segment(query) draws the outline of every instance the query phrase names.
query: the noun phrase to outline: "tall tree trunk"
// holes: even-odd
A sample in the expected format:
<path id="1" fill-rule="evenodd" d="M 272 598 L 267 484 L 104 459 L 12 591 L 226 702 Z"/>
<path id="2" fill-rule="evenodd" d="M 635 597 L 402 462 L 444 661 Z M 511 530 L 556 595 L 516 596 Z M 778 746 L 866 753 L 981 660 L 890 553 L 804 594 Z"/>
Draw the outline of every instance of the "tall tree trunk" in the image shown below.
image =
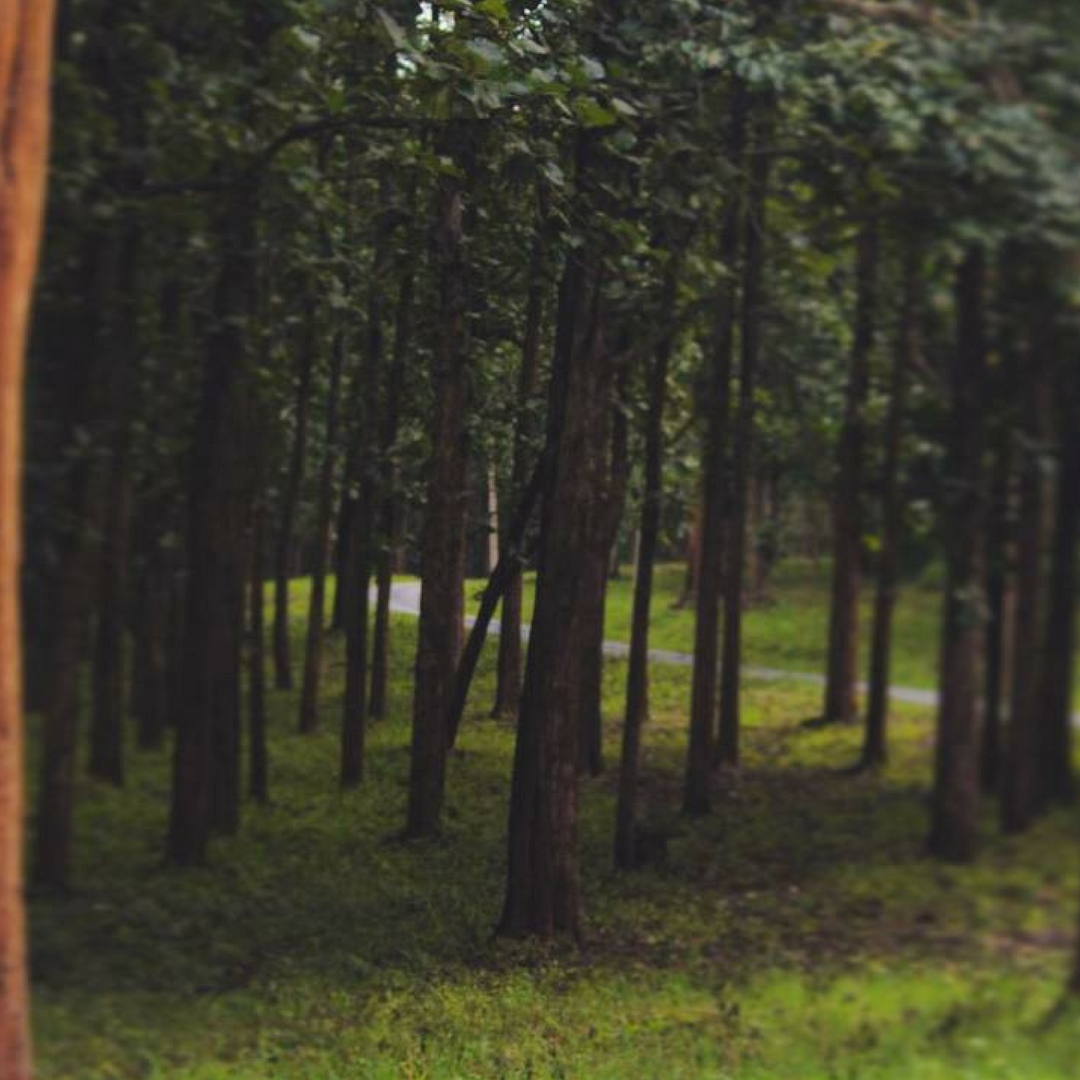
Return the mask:
<path id="1" fill-rule="evenodd" d="M 293 684 L 290 652 L 289 601 L 289 581 L 293 572 L 296 546 L 296 522 L 304 480 L 311 402 L 311 393 L 317 340 L 315 288 L 314 282 L 309 282 L 305 306 L 304 331 L 298 364 L 295 405 L 295 429 L 282 496 L 281 518 L 276 550 L 273 635 L 275 675 L 275 684 L 278 689 L 291 689 Z"/>
<path id="2" fill-rule="evenodd" d="M 830 611 L 829 637 L 823 722 L 854 722 L 857 715 L 856 691 L 858 650 L 858 620 L 862 519 L 861 508 L 865 437 L 865 410 L 869 387 L 870 358 L 875 340 L 879 241 L 876 221 L 872 219 L 863 225 L 856 243 L 856 282 L 857 294 L 854 338 L 845 401 L 845 414 L 838 447 L 837 476 L 833 509 L 833 571 Z"/>
<path id="3" fill-rule="evenodd" d="M 22 516 L 23 392 L 25 347 L 33 283 L 36 271 L 45 191 L 49 119 L 49 93 L 54 11 L 52 0 L 25 0 L 5 5 L 0 14 L 0 83 L 6 90 L 0 101 L 0 260 L 0 1074 L 8 1080 L 30 1080 L 31 1068 L 22 855 L 24 810 L 22 673 L 19 602 Z"/>
<path id="4" fill-rule="evenodd" d="M 136 406 L 138 351 L 138 306 L 137 277 L 141 237 L 137 226 L 131 226 L 121 242 L 117 286 L 117 311 L 110 323 L 107 346 L 112 360 L 109 366 L 109 421 L 104 437 L 108 444 L 105 488 L 107 504 L 97 582 L 97 618 L 93 652 L 93 680 L 89 774 L 118 786 L 123 783 L 124 704 L 123 685 L 124 633 L 134 478 L 133 473 L 133 424 Z"/>
<path id="5" fill-rule="evenodd" d="M 878 768 L 887 761 L 887 724 L 893 615 L 895 604 L 898 566 L 903 526 L 903 505 L 900 482 L 900 467 L 909 375 L 918 357 L 921 283 L 920 249 L 916 241 L 910 241 L 904 260 L 903 290 L 891 377 L 881 493 L 882 534 L 873 617 L 869 688 L 862 762 L 863 767 Z"/>
<path id="6" fill-rule="evenodd" d="M 987 628 L 984 706 L 980 774 L 982 791 L 987 794 L 997 793 L 1001 773 L 1003 706 L 1012 696 L 1012 633 L 1015 622 L 1015 598 L 1012 583 L 1013 539 L 1013 446 L 1009 430 L 999 431 L 994 453 L 987 539 Z"/>
<path id="7" fill-rule="evenodd" d="M 532 433 L 530 420 L 532 400 L 535 393 L 544 316 L 546 286 L 543 263 L 546 240 L 547 218 L 546 200 L 541 192 L 540 207 L 530 259 L 524 333 L 517 391 L 518 413 L 515 426 L 511 477 L 511 488 L 514 498 L 518 497 L 527 479 L 529 450 Z M 523 583 L 520 569 L 511 576 L 503 597 L 497 668 L 497 682 L 493 717 L 515 715 L 519 706 L 521 683 Z"/>
<path id="8" fill-rule="evenodd" d="M 465 494 L 468 437 L 465 422 L 469 390 L 466 317 L 468 305 L 463 227 L 464 183 L 459 176 L 443 175 L 437 187 L 433 259 L 437 273 L 439 300 L 432 377 L 434 401 L 430 425 L 432 452 L 428 466 L 427 497 L 422 542 L 422 581 L 414 692 L 410 774 L 406 834 L 415 837 L 437 834 L 441 824 L 449 734 L 447 723 L 455 672 L 461 647 Z"/>
<path id="9" fill-rule="evenodd" d="M 951 401 L 948 447 L 948 478 L 943 492 L 942 513 L 946 552 L 946 575 L 940 669 L 940 700 L 938 714 L 930 847 L 936 857 L 957 862 L 973 859 L 978 845 L 979 807 L 979 725 L 980 657 L 984 633 L 981 591 L 981 544 L 983 517 L 982 471 L 984 388 L 986 357 L 984 319 L 985 257 L 982 249 L 970 248 L 959 269 L 956 282 L 957 340 L 950 373 Z"/>
<path id="10" fill-rule="evenodd" d="M 255 496 L 252 515 L 250 580 L 248 590 L 248 735 L 248 781 L 250 798 L 259 803 L 268 802 L 268 760 L 266 730 L 266 678 L 264 561 L 266 557 L 268 516 L 266 482 L 268 449 L 265 419 L 261 415 L 256 422 L 259 427 L 254 485 Z"/>
<path id="11" fill-rule="evenodd" d="M 588 245 L 569 254 L 560 290 L 555 356 L 551 384 L 548 445 L 554 448 L 545 482 L 539 541 L 536 598 L 517 732 L 510 808 L 507 889 L 498 931 L 506 936 L 580 934 L 580 895 L 577 856 L 577 833 L 580 661 L 585 627 L 579 598 L 586 573 L 584 554 L 591 550 L 609 472 L 592 467 L 588 447 L 592 425 L 603 422 L 610 405 L 611 371 L 601 338 L 601 273 L 597 253 Z M 578 164 L 579 185 L 587 181 L 596 134 L 581 135 Z"/>
<path id="12" fill-rule="evenodd" d="M 155 550 L 148 554 L 149 564 L 142 569 L 137 587 L 133 624 L 132 709 L 137 728 L 137 744 L 140 750 L 157 750 L 163 745 L 168 703 L 167 632 L 168 628 L 168 594 L 167 567 L 159 552 Z"/>
<path id="13" fill-rule="evenodd" d="M 1072 701 L 1076 643 L 1077 545 L 1080 538 L 1080 423 L 1077 419 L 1077 393 L 1066 395 L 1060 415 L 1060 453 L 1057 472 L 1057 490 L 1044 657 L 1039 773 L 1041 801 L 1068 803 L 1074 798 Z"/>
<path id="14" fill-rule="evenodd" d="M 400 529 L 399 499 L 397 467 L 394 455 L 400 425 L 404 377 L 411 350 L 414 311 L 415 274 L 410 266 L 402 275 L 398 292 L 395 325 L 394 351 L 385 387 L 384 425 L 381 434 L 380 462 L 381 466 L 380 495 L 382 501 L 377 576 L 377 596 L 371 666 L 370 715 L 378 720 L 386 716 L 388 696 L 390 644 L 390 605 L 395 557 Z"/>
<path id="15" fill-rule="evenodd" d="M 588 564 L 583 593 L 579 598 L 585 620 L 584 649 L 581 661 L 579 769 L 591 776 L 599 776 L 604 769 L 602 700 L 604 636 L 610 561 L 625 503 L 628 468 L 628 426 L 623 401 L 627 390 L 629 342 L 621 341 L 618 351 L 620 368 L 618 375 L 617 401 L 612 405 L 607 424 L 597 422 L 591 428 L 591 448 L 596 460 L 595 467 L 608 473 L 609 479 L 604 494 L 591 550 L 586 556 Z"/>
<path id="16" fill-rule="evenodd" d="M 1022 360 L 1023 394 L 1019 439 L 1021 485 L 1018 515 L 1015 625 L 1013 635 L 1013 681 L 1008 723 L 1006 728 L 1001 791 L 1001 824 L 1005 832 L 1020 832 L 1029 826 L 1035 811 L 1039 757 L 1040 697 L 1043 641 L 1036 629 L 1043 624 L 1043 551 L 1045 506 L 1043 469 L 1049 389 L 1047 382 L 1047 358 L 1036 343 L 1032 355 Z"/>
<path id="17" fill-rule="evenodd" d="M 704 459 L 700 549 L 695 614 L 695 636 L 689 741 L 683 809 L 690 814 L 704 814 L 710 810 L 710 783 L 716 710 L 720 590 L 722 585 L 727 482 L 726 467 L 734 330 L 737 303 L 735 277 L 743 203 L 741 192 L 733 187 L 724 209 L 718 256 L 728 271 L 721 280 L 716 301 L 715 337 L 712 345 Z M 744 154 L 747 120 L 747 91 L 740 82 L 734 87 L 728 136 L 728 157 L 733 168 L 739 168 Z"/>
<path id="18" fill-rule="evenodd" d="M 189 568 L 185 609 L 182 698 L 175 748 L 171 808 L 166 854 L 171 864 L 188 865 L 205 862 L 211 827 L 234 832 L 240 820 L 240 677 L 244 587 L 247 575 L 247 536 L 250 479 L 238 449 L 243 446 L 249 411 L 242 319 L 252 312 L 255 288 L 255 191 L 241 189 L 220 208 L 221 264 L 214 297 L 215 319 L 208 338 L 189 483 L 188 520 Z"/>
<path id="19" fill-rule="evenodd" d="M 731 504 L 724 610 L 719 736 L 716 751 L 716 763 L 732 767 L 739 765 L 741 664 L 742 660 L 742 617 L 744 602 L 750 473 L 752 468 L 756 382 L 760 360 L 766 235 L 766 202 L 769 179 L 769 157 L 762 152 L 753 157 L 745 219 L 743 286 L 741 320 L 741 363 L 739 381 L 739 402 L 734 434 Z M 759 150 L 766 143 L 770 124 L 759 119 L 754 143 Z"/>
<path id="20" fill-rule="evenodd" d="M 674 345 L 674 334 L 669 330 L 657 346 L 649 381 L 649 398 L 644 441 L 644 478 L 638 548 L 636 563 L 625 716 L 619 780 L 614 853 L 615 865 L 621 869 L 632 869 L 637 862 L 637 795 L 642 731 L 649 712 L 648 651 L 654 564 L 660 530 L 663 492 L 663 422 L 669 365 Z M 661 318 L 674 320 L 680 261 L 673 255 L 668 266 L 661 299 Z"/>
<path id="21" fill-rule="evenodd" d="M 337 457 L 339 393 L 346 348 L 343 333 L 339 332 L 334 342 L 326 407 L 325 450 L 320 469 L 314 559 L 312 570 L 309 610 L 299 721 L 300 733 L 311 733 L 318 727 L 318 703 L 323 657 L 326 577 L 330 551 L 330 532 L 333 507 L 335 462 Z"/>

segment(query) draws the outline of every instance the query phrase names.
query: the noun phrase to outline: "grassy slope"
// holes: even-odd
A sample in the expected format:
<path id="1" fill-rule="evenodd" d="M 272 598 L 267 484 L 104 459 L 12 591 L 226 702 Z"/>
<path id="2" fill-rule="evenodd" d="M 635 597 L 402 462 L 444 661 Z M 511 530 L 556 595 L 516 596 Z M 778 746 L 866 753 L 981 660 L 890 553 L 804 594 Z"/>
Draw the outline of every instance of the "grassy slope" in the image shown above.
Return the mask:
<path id="1" fill-rule="evenodd" d="M 942 868 L 922 858 L 929 748 L 926 715 L 914 709 L 897 714 L 895 762 L 885 777 L 841 778 L 831 770 L 855 756 L 857 732 L 800 732 L 795 722 L 814 711 L 816 691 L 780 684 L 747 686 L 747 766 L 738 784 L 719 783 L 716 814 L 701 822 L 676 819 L 689 677 L 685 668 L 656 671 L 653 720 L 647 736 L 644 800 L 650 817 L 675 827 L 668 865 L 620 878 L 608 868 L 613 799 L 611 776 L 584 785 L 582 838 L 589 939 L 583 951 L 505 944 L 489 936 L 500 903 L 512 730 L 483 718 L 491 693 L 490 654 L 450 774 L 447 835 L 440 844 L 405 845 L 392 838 L 404 813 L 412 621 L 395 621 L 394 716 L 371 731 L 368 775 L 360 791 L 336 791 L 337 711 L 342 677 L 340 643 L 332 642 L 323 732 L 305 740 L 294 734 L 296 694 L 272 694 L 272 806 L 248 809 L 241 837 L 216 842 L 210 869 L 183 873 L 162 870 L 158 860 L 166 813 L 167 765 L 164 755 L 134 758 L 126 792 L 81 784 L 76 895 L 32 903 L 39 1080 L 145 1077 L 179 1080 L 329 1080 L 383 1077 L 679 1078 L 928 1080 L 984 1077 L 1044 1080 L 1074 1078 L 1080 1050 L 1080 1016 L 1067 1017 L 1048 1037 L 1032 1034 L 1065 976 L 1078 888 L 1074 820 L 1060 813 L 1023 839 L 1000 840 L 987 816 L 988 851 L 973 868 Z M 605 690 L 612 720 L 620 708 L 624 664 L 610 663 Z"/>

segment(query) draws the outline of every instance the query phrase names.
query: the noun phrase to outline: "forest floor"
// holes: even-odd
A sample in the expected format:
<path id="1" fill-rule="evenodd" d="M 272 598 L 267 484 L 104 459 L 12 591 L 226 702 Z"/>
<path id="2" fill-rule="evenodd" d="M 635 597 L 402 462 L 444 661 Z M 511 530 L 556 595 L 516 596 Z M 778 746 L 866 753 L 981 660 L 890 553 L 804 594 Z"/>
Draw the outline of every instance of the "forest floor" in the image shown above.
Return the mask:
<path id="1" fill-rule="evenodd" d="M 132 755 L 125 790 L 80 781 L 75 891 L 65 898 L 31 898 L 38 1080 L 366 1080 L 370 1078 L 822 1080 L 1075 1080 L 1080 1070 L 1080 1012 L 1065 1013 L 1048 1032 L 1039 1026 L 1059 997 L 1072 950 L 1080 889 L 1076 814 L 1054 813 L 1025 837 L 1001 839 L 987 806 L 985 852 L 976 864 L 958 869 L 933 863 L 924 854 L 931 745 L 928 709 L 903 704 L 893 709 L 893 761 L 883 775 L 842 775 L 859 750 L 856 729 L 807 731 L 799 724 L 819 706 L 819 691 L 796 683 L 750 681 L 746 688 L 745 766 L 739 777 L 718 777 L 715 813 L 699 821 L 678 817 L 690 669 L 656 665 L 642 781 L 645 817 L 669 838 L 666 862 L 623 876 L 611 870 L 615 770 L 582 785 L 581 843 L 587 929 L 584 947 L 522 945 L 492 939 L 502 895 L 513 726 L 490 720 L 492 649 L 488 650 L 450 769 L 446 833 L 438 842 L 408 844 L 397 839 L 405 807 L 414 619 L 394 619 L 392 716 L 371 727 L 365 783 L 348 794 L 337 790 L 338 715 L 343 673 L 340 640 L 331 638 L 320 733 L 296 735 L 297 693 L 271 693 L 271 805 L 247 808 L 241 835 L 215 841 L 210 867 L 181 873 L 160 866 L 169 790 L 167 754 Z M 815 641 L 803 624 L 773 641 L 786 654 L 754 655 L 763 639 L 748 628 L 750 660 L 813 671 Z M 613 659 L 605 673 L 608 758 L 615 759 L 626 665 Z M 904 653 L 926 639 L 900 622 L 896 679 L 918 685 L 924 659 Z M 800 607 L 778 580 L 766 619 Z M 658 606 L 654 646 L 678 648 L 681 644 Z M 307 594 L 293 589 L 297 655 Z M 609 637 L 619 636 L 620 587 L 615 587 Z"/>

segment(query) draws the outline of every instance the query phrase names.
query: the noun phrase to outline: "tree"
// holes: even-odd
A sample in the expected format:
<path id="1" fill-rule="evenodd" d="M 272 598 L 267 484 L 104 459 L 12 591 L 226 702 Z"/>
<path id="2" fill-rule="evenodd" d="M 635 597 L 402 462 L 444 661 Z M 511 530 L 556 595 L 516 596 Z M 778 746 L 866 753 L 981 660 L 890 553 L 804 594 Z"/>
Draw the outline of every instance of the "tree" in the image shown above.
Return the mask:
<path id="1" fill-rule="evenodd" d="M 23 373 L 31 294 L 37 266 L 43 212 L 49 136 L 49 93 L 55 8 L 51 0 L 25 0 L 5 6 L 0 15 L 0 84 L 7 89 L 0 103 L 0 262 L 0 1072 L 11 1080 L 29 1080 L 31 1067 L 22 864 L 23 838 L 23 718 L 19 586 L 22 523 L 21 500 Z"/>

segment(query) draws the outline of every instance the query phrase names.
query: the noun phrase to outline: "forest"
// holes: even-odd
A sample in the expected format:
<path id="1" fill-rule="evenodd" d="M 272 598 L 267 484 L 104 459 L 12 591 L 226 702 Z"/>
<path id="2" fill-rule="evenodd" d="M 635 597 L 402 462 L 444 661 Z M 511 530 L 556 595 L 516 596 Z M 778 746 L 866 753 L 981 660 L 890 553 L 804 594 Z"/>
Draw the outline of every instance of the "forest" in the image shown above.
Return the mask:
<path id="1" fill-rule="evenodd" d="M 1076 1080 L 1080 1075 L 1080 640 L 1080 8 L 1065 0 L 0 0 L 0 1080 L 623 1080 Z"/>

